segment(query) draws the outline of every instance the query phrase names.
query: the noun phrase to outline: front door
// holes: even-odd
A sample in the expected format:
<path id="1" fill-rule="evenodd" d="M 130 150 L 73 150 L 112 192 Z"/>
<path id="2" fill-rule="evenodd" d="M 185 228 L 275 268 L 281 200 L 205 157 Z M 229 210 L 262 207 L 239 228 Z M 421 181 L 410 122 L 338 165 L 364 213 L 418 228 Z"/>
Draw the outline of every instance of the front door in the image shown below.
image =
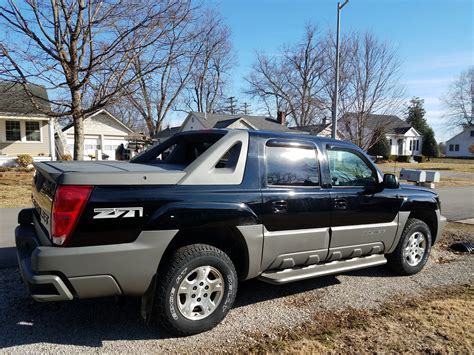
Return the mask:
<path id="1" fill-rule="evenodd" d="M 356 257 L 383 252 L 387 248 L 391 246 L 396 234 L 398 223 L 398 214 L 400 203 L 396 189 L 380 189 L 379 180 L 377 171 L 364 155 L 357 150 L 337 145 L 327 146 L 328 163 L 332 182 L 331 195 L 332 212 L 331 219 L 331 240 L 328 261 Z"/>
<path id="2" fill-rule="evenodd" d="M 320 173 L 317 149 L 313 142 L 303 143 L 297 143 L 290 140 L 269 140 L 265 146 L 265 163 L 262 167 L 264 179 L 262 191 L 263 201 L 264 247 L 262 269 L 282 269 L 300 265 L 311 265 L 325 260 L 329 244 L 330 210 L 330 195 L 328 189 L 323 189 L 320 184 Z"/>

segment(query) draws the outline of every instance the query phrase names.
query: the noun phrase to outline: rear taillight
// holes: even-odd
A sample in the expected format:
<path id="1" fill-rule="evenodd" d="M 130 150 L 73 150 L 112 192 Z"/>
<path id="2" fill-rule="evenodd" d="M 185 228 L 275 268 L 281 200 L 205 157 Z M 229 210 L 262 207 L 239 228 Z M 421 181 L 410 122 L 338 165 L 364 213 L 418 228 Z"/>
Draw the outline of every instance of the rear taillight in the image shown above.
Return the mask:
<path id="1" fill-rule="evenodd" d="M 53 204 L 52 215 L 52 240 L 55 245 L 65 245 L 68 239 L 72 233 L 91 193 L 93 186 L 87 186 L 63 185 L 59 185 L 56 191 Z"/>

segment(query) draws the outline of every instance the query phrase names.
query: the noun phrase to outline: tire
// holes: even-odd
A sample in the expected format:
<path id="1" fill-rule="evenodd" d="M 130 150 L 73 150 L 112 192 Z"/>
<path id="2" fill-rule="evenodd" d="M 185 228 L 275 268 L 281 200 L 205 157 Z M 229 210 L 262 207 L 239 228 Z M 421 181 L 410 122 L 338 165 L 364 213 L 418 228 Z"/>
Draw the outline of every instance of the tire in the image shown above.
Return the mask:
<path id="1" fill-rule="evenodd" d="M 413 218 L 409 218 L 396 248 L 392 253 L 387 255 L 388 265 L 394 272 L 400 275 L 412 275 L 417 273 L 423 269 L 428 260 L 432 244 L 432 238 L 430 230 L 426 223 L 418 219 Z"/>
<path id="2" fill-rule="evenodd" d="M 152 311 L 152 318 L 157 319 L 164 328 L 173 335 L 182 336 L 200 333 L 211 329 L 221 322 L 233 305 L 237 291 L 237 274 L 231 259 L 222 251 L 207 244 L 194 244 L 177 249 L 167 262 L 168 266 L 162 275 L 157 274 L 157 283 Z"/>

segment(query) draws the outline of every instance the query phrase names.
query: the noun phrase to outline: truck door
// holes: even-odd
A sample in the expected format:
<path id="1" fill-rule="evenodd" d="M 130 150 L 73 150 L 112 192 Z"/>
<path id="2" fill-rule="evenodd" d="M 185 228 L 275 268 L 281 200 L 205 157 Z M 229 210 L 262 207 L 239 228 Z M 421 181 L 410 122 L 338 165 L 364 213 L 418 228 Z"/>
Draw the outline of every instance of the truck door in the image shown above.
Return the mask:
<path id="1" fill-rule="evenodd" d="M 332 207 L 331 222 L 331 237 L 328 261 L 379 253 L 391 246 L 396 234 L 398 223 L 398 214 L 400 202 L 395 189 L 380 189 L 378 173 L 373 164 L 368 160 L 366 156 L 357 150 L 344 145 L 327 145 L 328 166 L 332 185 L 330 194 Z"/>
<path id="2" fill-rule="evenodd" d="M 308 265 L 315 264 L 326 259 L 329 245 L 330 210 L 330 195 L 328 189 L 322 188 L 320 182 L 319 153 L 315 144 L 311 141 L 305 142 L 289 140 L 273 139 L 266 142 L 264 146 L 265 161 L 261 169 L 263 177 L 262 196 L 263 202 L 264 246 L 262 269 L 279 269 L 288 268 L 299 265 Z"/>

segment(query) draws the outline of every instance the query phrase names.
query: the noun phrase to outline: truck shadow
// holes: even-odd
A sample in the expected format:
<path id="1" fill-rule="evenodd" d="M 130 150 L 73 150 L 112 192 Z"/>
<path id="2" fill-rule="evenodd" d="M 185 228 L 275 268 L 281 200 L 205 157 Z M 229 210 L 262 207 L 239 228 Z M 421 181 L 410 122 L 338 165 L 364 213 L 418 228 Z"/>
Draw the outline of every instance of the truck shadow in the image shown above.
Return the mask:
<path id="1" fill-rule="evenodd" d="M 0 349 L 15 346 L 42 343 L 48 343 L 65 345 L 84 346 L 94 348 L 101 347 L 104 341 L 125 340 L 156 340 L 172 338 L 172 336 L 154 325 L 148 325 L 140 318 L 140 299 L 128 298 L 122 302 L 118 302 L 113 298 L 98 299 L 51 303 L 39 303 L 31 299 L 20 280 L 18 268 L 7 268 L 0 271 L 0 279 L 2 283 L 0 290 Z M 237 308 L 306 291 L 325 287 L 339 283 L 335 277 L 325 277 L 278 286 L 270 285 L 257 280 L 239 283 L 239 290 L 234 308 Z"/>

